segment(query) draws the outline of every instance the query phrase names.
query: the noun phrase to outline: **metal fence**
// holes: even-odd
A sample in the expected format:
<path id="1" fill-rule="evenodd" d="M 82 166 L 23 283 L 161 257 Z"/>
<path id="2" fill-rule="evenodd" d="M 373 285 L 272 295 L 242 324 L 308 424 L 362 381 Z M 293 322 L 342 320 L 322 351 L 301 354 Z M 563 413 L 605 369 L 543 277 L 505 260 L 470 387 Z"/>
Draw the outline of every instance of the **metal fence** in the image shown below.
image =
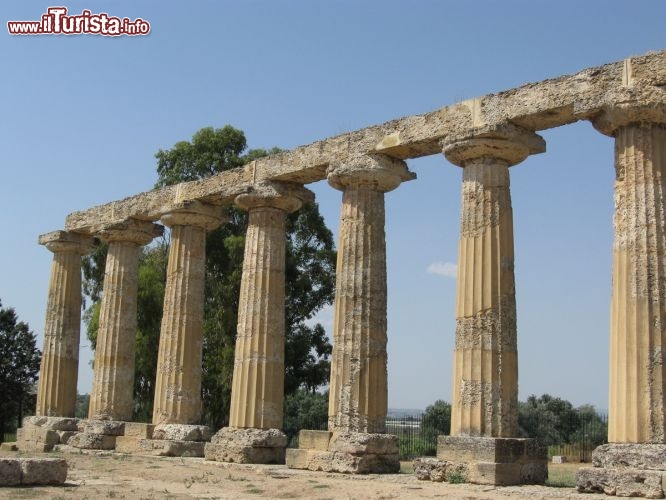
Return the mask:
<path id="1" fill-rule="evenodd" d="M 596 414 L 588 415 L 572 414 L 555 422 L 548 416 L 533 416 L 526 421 L 521 420 L 521 432 L 524 437 L 532 437 L 539 440 L 548 447 L 548 459 L 555 455 L 564 455 L 570 461 L 590 462 L 592 452 L 597 446 L 606 442 L 607 430 L 607 418 L 605 414 Z M 398 436 L 400 460 L 406 460 L 421 456 L 436 456 L 437 437 L 440 432 L 433 426 L 423 421 L 423 415 L 414 416 L 390 417 L 386 419 L 386 432 Z M 327 423 L 324 419 L 317 421 L 302 421 L 294 422 L 290 429 L 286 429 L 290 447 L 298 447 L 298 431 L 302 429 L 315 430 L 327 430 Z"/>

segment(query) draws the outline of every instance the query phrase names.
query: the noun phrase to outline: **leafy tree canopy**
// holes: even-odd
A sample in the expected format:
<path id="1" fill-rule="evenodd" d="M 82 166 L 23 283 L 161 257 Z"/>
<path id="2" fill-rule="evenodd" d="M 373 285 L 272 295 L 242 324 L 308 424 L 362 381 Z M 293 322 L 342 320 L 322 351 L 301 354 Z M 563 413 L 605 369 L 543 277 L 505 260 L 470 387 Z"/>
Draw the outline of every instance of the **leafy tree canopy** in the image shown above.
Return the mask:
<path id="1" fill-rule="evenodd" d="M 13 308 L 3 308 L 0 301 L 0 396 L 0 439 L 9 425 L 13 428 L 22 415 L 23 411 L 34 410 L 34 397 L 31 396 L 40 366 L 41 352 L 37 349 L 35 335 L 29 328 L 28 323 L 20 322 Z"/>

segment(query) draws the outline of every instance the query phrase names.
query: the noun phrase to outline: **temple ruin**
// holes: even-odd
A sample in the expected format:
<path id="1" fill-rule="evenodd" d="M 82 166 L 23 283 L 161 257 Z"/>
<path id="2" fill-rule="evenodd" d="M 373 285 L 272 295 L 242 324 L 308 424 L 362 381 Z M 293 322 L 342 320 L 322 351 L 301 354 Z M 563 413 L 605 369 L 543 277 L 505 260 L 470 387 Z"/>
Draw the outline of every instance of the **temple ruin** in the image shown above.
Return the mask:
<path id="1" fill-rule="evenodd" d="M 53 254 L 36 416 L 20 431 L 19 444 L 40 446 L 63 437 L 48 432 L 70 432 L 80 447 L 204 456 L 213 460 L 260 463 L 285 461 L 286 436 L 281 432 L 284 365 L 284 279 L 285 215 L 314 199 L 306 184 L 325 179 L 342 194 L 336 278 L 328 431 L 302 431 L 299 449 L 287 449 L 286 462 L 289 467 L 344 472 L 394 472 L 399 468 L 396 439 L 386 433 L 387 393 L 387 308 L 384 194 L 415 178 L 405 160 L 442 153 L 447 160 L 462 169 L 462 207 L 458 269 L 451 435 L 439 438 L 438 459 L 465 468 L 469 481 L 492 484 L 542 483 L 547 475 L 545 450 L 530 439 L 519 439 L 517 422 L 518 364 L 514 275 L 510 167 L 547 150 L 539 131 L 587 119 L 601 133 L 615 138 L 615 199 L 610 352 L 609 444 L 596 450 L 595 467 L 580 470 L 578 489 L 619 494 L 660 492 L 666 471 L 665 353 L 666 319 L 666 52 L 657 52 L 531 84 L 333 137 L 265 158 L 206 179 L 153 190 L 68 215 L 63 229 L 38 238 Z M 234 204 L 249 213 L 239 310 L 230 424 L 214 436 L 198 422 L 200 407 L 205 232 L 225 223 L 225 207 Z M 162 233 L 164 225 L 172 229 L 152 424 L 131 423 L 138 257 L 140 248 Z M 96 238 L 109 243 L 88 422 L 73 423 L 77 379 L 81 302 L 81 256 L 89 252 Z"/>

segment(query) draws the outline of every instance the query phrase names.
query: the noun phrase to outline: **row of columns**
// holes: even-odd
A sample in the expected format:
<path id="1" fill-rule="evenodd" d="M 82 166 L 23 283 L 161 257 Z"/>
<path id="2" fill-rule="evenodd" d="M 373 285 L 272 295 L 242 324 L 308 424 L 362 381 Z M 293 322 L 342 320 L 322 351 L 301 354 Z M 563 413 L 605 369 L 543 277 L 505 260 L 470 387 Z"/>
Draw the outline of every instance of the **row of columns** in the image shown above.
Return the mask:
<path id="1" fill-rule="evenodd" d="M 531 131 L 510 125 L 469 138 L 446 138 L 442 148 L 448 160 L 463 168 L 461 227 L 459 247 L 451 434 L 462 436 L 517 437 L 518 376 L 512 211 L 508 168 L 545 149 L 544 140 Z M 666 322 L 666 119 L 646 122 L 641 111 L 612 108 L 592 121 L 599 130 L 615 138 L 616 166 L 610 382 L 609 440 L 616 442 L 666 442 L 664 342 Z M 329 430 L 375 433 L 385 432 L 387 385 L 386 265 L 384 195 L 410 176 L 403 161 L 380 156 L 365 156 L 356 163 L 329 167 L 328 183 L 342 191 L 329 406 Z M 240 301 L 230 420 L 232 428 L 281 428 L 284 372 L 284 298 L 285 216 L 313 196 L 301 186 L 273 183 L 236 197 L 236 204 L 249 212 Z M 161 218 L 172 231 L 159 353 L 153 421 L 157 423 L 195 423 L 200 416 L 201 353 L 205 251 L 205 233 L 226 220 L 219 208 L 193 203 Z M 136 319 L 136 291 L 139 248 L 161 232 L 161 227 L 148 222 L 131 221 L 98 234 L 109 243 L 89 417 L 122 420 L 131 419 Z M 40 242 L 54 252 L 37 410 L 38 414 L 70 416 L 74 410 L 80 317 L 80 257 L 90 249 L 92 238 L 61 232 L 46 234 Z"/>

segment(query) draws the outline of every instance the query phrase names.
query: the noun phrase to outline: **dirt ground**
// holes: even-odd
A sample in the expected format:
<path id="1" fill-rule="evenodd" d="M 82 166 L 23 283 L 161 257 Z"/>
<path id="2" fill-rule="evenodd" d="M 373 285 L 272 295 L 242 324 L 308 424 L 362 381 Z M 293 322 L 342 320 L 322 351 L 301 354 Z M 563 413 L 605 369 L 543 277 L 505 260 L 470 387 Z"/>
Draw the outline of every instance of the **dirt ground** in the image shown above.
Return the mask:
<path id="1" fill-rule="evenodd" d="M 426 498 L 497 499 L 509 497 L 537 499 L 564 498 L 587 500 L 606 498 L 602 495 L 578 494 L 573 488 L 536 486 L 506 487 L 494 487 L 466 484 L 452 484 L 418 481 L 412 474 L 406 473 L 387 475 L 349 475 L 293 470 L 281 466 L 228 464 L 208 461 L 198 458 L 166 458 L 108 453 L 86 454 L 70 453 L 26 454 L 0 452 L 0 456 L 45 456 L 66 458 L 69 468 L 65 486 L 7 488 L 0 486 L 0 498 L 19 499 L 36 499 L 46 498 L 54 500 L 85 499 L 249 499 L 263 498 L 286 499 L 296 498 L 311 499 L 417 499 Z M 578 464 L 564 464 L 553 468 L 551 477 L 570 477 Z M 407 471 L 410 464 L 403 464 Z"/>

